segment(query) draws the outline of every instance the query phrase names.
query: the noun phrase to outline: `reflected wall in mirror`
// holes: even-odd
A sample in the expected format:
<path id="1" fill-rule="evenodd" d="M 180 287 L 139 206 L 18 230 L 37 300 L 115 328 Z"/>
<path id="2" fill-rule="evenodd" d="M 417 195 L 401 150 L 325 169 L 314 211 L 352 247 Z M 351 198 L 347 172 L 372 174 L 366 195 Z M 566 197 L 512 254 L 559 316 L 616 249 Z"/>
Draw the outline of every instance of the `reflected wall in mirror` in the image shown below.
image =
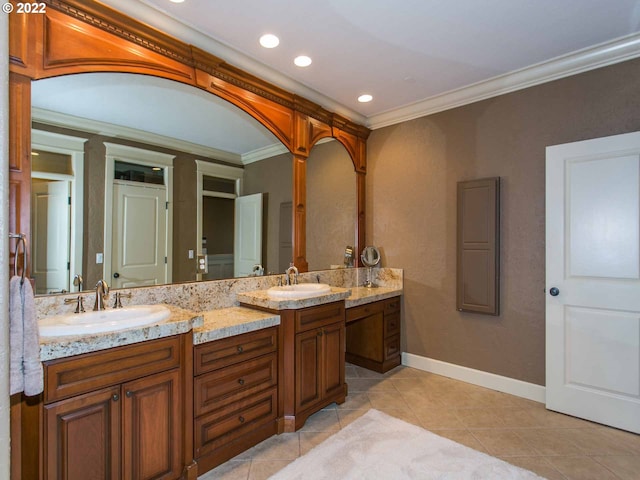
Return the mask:
<path id="1" fill-rule="evenodd" d="M 181 282 L 233 277 L 233 223 L 234 199 L 249 194 L 262 193 L 262 238 L 256 262 L 264 264 L 265 271 L 280 271 L 279 263 L 291 261 L 291 253 L 279 247 L 292 239 L 290 209 L 287 232 L 283 232 L 280 219 L 281 205 L 292 202 L 291 154 L 268 130 L 247 114 L 222 99 L 194 87 L 151 76 L 111 73 L 89 73 L 39 80 L 32 83 L 33 170 L 32 181 L 34 195 L 42 192 L 32 212 L 34 273 L 38 294 L 74 291 L 72 280 L 77 273 L 83 276 L 85 288 L 91 289 L 98 279 L 104 278 L 115 287 Z M 197 270 L 199 254 L 211 254 L 210 273 Z M 213 175 L 198 176 L 198 164 L 215 166 Z M 57 197 L 70 199 L 53 202 L 52 194 L 46 192 L 56 187 Z"/>
<path id="2" fill-rule="evenodd" d="M 307 247 L 307 256 L 310 270 L 320 270 L 344 265 L 345 246 L 357 244 L 355 228 L 357 215 L 356 176 L 353 163 L 344 146 L 336 140 L 320 141 L 314 146 L 307 160 L 307 211 L 308 218 L 306 230 Z"/>

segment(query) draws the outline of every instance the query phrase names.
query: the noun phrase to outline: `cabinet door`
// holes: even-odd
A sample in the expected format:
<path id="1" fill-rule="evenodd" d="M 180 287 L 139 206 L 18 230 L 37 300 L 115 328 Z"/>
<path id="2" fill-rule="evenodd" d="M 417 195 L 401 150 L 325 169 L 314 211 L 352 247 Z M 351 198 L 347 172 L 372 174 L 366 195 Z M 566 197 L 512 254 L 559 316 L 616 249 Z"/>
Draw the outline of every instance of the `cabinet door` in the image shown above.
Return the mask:
<path id="1" fill-rule="evenodd" d="M 323 381 L 323 397 L 328 396 L 340 391 L 344 388 L 345 372 L 345 328 L 344 323 L 336 323 L 323 328 L 322 343 L 322 357 L 323 367 L 322 371 Z"/>
<path id="2" fill-rule="evenodd" d="M 112 387 L 53 403 L 44 407 L 45 443 L 44 448 L 45 462 L 45 478 L 59 480 L 98 480 L 109 479 L 116 480 L 120 478 L 120 447 L 121 403 L 119 387 Z"/>
<path id="3" fill-rule="evenodd" d="M 176 479 L 182 474 L 180 461 L 183 446 L 180 372 L 178 368 L 123 384 L 122 388 L 123 396 L 123 478 L 127 480 L 160 479 Z"/>
<path id="4" fill-rule="evenodd" d="M 295 346 L 295 411 L 299 412 L 321 400 L 322 399 L 321 380 L 321 372 L 322 329 L 316 329 L 303 332 L 296 335 Z"/>

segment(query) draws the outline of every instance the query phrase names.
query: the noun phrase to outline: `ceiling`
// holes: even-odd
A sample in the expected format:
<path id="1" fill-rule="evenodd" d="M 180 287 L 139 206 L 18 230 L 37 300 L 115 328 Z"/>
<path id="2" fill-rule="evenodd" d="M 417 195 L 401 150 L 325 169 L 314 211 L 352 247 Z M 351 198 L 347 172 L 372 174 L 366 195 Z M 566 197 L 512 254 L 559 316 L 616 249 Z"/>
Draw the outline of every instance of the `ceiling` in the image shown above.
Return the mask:
<path id="1" fill-rule="evenodd" d="M 100 0 L 105 3 L 187 42 L 203 48 L 233 64 L 372 128 L 383 126 L 538 83 L 640 55 L 640 0 L 240 0 L 236 1 L 188 0 L 178 4 L 165 0 Z M 263 33 L 275 33 L 280 39 L 280 45 L 272 50 L 259 47 L 258 40 Z M 294 67 L 293 58 L 301 53 L 310 56 L 314 62 L 307 68 Z M 355 100 L 362 93 L 373 94 L 374 100 L 363 105 Z"/>
<path id="2" fill-rule="evenodd" d="M 213 54 L 242 69 L 373 129 L 415 118 L 573 74 L 640 56 L 640 0 L 239 0 L 235 1 L 187 0 L 178 5 L 166 0 L 99 0 L 113 8 Z M 213 95 L 168 80 L 125 74 L 83 74 L 35 81 L 32 102 L 37 108 L 134 129 L 184 142 L 180 149 L 242 165 L 286 151 L 277 139 L 248 115 Z M 263 33 L 274 33 L 280 37 L 279 47 L 265 50 L 257 42 Z M 307 68 L 295 67 L 292 59 L 301 53 L 310 56 L 314 62 Z M 373 102 L 362 104 L 355 99 L 364 92 L 373 95 Z M 62 124 L 67 120 L 45 115 L 49 123 Z M 128 131 L 111 135 L 127 137 Z M 96 132 L 104 126 L 93 125 Z"/>

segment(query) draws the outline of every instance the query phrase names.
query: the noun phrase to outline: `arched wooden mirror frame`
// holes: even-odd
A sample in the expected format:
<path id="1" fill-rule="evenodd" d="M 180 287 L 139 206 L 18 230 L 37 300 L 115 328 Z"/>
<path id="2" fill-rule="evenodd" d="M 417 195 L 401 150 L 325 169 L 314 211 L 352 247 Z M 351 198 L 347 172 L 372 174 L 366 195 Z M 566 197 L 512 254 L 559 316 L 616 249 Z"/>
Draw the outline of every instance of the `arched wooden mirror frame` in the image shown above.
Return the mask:
<path id="1" fill-rule="evenodd" d="M 30 223 L 31 81 L 61 75 L 91 72 L 121 72 L 151 75 L 177 81 L 200 88 L 232 103 L 262 123 L 289 149 L 293 156 L 293 175 L 292 196 L 294 204 L 293 233 L 293 262 L 301 272 L 309 270 L 306 255 L 306 160 L 314 144 L 325 137 L 333 137 L 344 145 L 352 159 L 356 176 L 357 204 L 356 233 L 356 251 L 362 251 L 365 238 L 365 198 L 366 142 L 370 130 L 303 98 L 245 72 L 206 52 L 169 36 L 92 0 L 47 0 L 45 14 L 13 14 L 9 16 L 10 82 L 9 86 L 10 130 L 10 230 L 26 233 L 30 239 Z"/>

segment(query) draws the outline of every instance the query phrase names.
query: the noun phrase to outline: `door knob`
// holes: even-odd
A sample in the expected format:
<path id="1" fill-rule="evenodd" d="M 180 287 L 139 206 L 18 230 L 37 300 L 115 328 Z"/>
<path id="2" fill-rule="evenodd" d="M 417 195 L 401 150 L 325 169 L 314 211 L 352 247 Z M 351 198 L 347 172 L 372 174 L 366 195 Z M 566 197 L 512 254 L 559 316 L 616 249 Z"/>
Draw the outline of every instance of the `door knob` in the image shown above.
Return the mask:
<path id="1" fill-rule="evenodd" d="M 550 295 L 553 296 L 558 296 L 560 292 L 558 288 L 554 287 L 552 287 L 549 291 Z"/>
<path id="2" fill-rule="evenodd" d="M 119 273 L 117 272 L 116 271 L 113 275 L 113 278 L 117 278 L 116 279 L 120 277 Z"/>

